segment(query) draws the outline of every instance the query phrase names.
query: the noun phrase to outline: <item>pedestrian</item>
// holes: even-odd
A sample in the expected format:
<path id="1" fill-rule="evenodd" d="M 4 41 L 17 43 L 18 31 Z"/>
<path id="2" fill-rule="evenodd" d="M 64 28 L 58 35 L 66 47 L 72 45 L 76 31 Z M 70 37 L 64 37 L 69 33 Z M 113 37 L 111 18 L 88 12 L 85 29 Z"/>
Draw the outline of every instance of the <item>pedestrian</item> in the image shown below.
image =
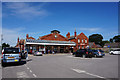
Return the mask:
<path id="1" fill-rule="evenodd" d="M 54 54 L 54 49 L 52 53 Z"/>

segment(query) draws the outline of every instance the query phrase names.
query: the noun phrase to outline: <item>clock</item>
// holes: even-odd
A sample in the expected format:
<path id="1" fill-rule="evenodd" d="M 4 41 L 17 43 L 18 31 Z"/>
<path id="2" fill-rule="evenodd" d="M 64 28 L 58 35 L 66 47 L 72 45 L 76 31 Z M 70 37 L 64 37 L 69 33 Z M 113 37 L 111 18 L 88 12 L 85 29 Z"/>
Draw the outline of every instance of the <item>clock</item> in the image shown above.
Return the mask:
<path id="1" fill-rule="evenodd" d="M 55 35 L 55 38 L 57 38 L 57 35 Z"/>

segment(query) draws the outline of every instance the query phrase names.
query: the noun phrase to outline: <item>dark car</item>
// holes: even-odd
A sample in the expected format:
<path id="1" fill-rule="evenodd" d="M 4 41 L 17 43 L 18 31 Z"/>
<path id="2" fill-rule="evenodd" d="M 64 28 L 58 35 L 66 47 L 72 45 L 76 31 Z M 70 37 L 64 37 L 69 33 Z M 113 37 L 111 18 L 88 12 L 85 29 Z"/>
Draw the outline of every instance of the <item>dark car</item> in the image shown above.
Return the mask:
<path id="1" fill-rule="evenodd" d="M 80 49 L 78 50 L 72 54 L 76 57 L 80 56 L 78 57 L 87 57 L 91 58 L 93 55 L 93 53 L 91 49 Z"/>
<path id="2" fill-rule="evenodd" d="M 104 51 L 100 50 L 93 50 L 94 57 L 101 57 L 105 56 Z"/>

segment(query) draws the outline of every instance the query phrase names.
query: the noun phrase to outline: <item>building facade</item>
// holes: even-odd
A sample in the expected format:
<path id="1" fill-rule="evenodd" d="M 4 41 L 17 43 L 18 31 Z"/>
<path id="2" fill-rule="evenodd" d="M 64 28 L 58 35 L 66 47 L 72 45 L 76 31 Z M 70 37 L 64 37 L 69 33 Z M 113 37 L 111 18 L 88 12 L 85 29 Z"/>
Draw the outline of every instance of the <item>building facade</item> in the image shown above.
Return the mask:
<path id="1" fill-rule="evenodd" d="M 16 47 L 19 47 L 21 51 L 27 49 L 27 51 L 31 53 L 35 51 L 44 51 L 44 53 L 52 53 L 54 51 L 56 53 L 67 53 L 75 51 L 78 49 L 83 49 L 87 47 L 88 45 L 88 40 L 87 35 L 86 37 L 84 33 L 79 33 L 81 34 L 77 35 L 75 30 L 74 34 L 75 32 L 75 35 L 74 36 L 70 36 L 70 35 L 69 31 L 67 35 L 65 36 L 67 37 L 65 37 L 60 34 L 60 31 L 56 30 L 52 30 L 50 34 L 37 38 L 39 39 L 32 38 L 34 37 L 29 37 L 28 33 L 26 36 L 26 39 L 21 39 L 20 41 L 18 37 L 18 39 Z"/>
<path id="2" fill-rule="evenodd" d="M 73 36 L 70 36 L 70 35 L 69 31 L 68 34 L 65 36 L 69 39 L 68 40 L 76 43 L 76 45 L 77 46 L 73 47 L 74 52 L 75 51 L 78 49 L 84 49 L 88 47 L 89 42 L 87 37 L 83 32 L 77 35 L 76 29 Z"/>

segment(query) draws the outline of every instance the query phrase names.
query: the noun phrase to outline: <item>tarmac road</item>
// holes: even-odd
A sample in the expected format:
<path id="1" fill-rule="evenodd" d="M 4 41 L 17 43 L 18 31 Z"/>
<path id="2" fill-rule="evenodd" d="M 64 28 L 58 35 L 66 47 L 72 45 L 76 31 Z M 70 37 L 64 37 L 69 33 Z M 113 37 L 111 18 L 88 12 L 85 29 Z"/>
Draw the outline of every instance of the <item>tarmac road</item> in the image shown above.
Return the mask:
<path id="1" fill-rule="evenodd" d="M 111 78 L 118 78 L 118 55 L 110 55 L 106 53 L 106 54 L 107 55 L 102 58 L 88 58 L 74 57 L 70 54 L 55 54 L 39 56 L 29 56 L 29 59 L 26 65 L 23 61 L 21 65 L 15 64 L 9 64 L 5 67 L 2 70 L 2 77 L 5 78 L 98 78 L 102 79 Z"/>

